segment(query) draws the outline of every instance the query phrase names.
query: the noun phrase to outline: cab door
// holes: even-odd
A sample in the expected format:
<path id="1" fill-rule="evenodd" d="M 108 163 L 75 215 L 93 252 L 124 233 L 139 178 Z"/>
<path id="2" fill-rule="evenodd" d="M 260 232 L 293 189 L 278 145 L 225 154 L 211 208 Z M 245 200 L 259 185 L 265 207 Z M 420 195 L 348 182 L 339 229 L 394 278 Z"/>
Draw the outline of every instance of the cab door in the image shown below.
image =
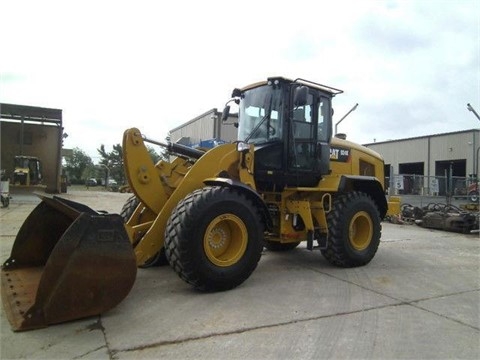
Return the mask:
<path id="1" fill-rule="evenodd" d="M 330 98 L 313 89 L 309 89 L 305 103 L 300 105 L 295 105 L 295 101 L 292 101 L 293 107 L 289 121 L 289 131 L 287 151 L 288 155 L 287 164 L 287 169 L 289 180 L 288 182 L 290 186 L 303 186 L 312 187 L 317 185 L 322 176 L 329 173 L 329 145 L 331 134 Z"/>

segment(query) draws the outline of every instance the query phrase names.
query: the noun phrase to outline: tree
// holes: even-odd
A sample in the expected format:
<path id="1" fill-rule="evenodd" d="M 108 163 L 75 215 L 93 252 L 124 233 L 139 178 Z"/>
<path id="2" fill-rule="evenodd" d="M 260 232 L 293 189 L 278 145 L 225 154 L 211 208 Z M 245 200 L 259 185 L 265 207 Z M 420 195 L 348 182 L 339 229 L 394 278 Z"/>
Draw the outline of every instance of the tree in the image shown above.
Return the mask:
<path id="1" fill-rule="evenodd" d="M 103 169 L 108 170 L 108 174 L 109 178 L 112 178 L 119 182 L 119 184 L 123 184 L 125 181 L 123 162 L 123 150 L 120 144 L 113 145 L 113 150 L 110 152 L 106 152 L 104 144 L 101 144 L 100 148 L 97 150 L 101 157 L 101 160 L 99 161 L 100 167 L 107 167 Z M 106 172 L 104 177 L 102 178 L 106 178 Z"/>
<path id="2" fill-rule="evenodd" d="M 158 161 L 167 159 L 167 156 L 163 153 L 158 154 L 153 147 L 147 145 L 147 149 L 153 162 L 156 164 Z"/>
<path id="3" fill-rule="evenodd" d="M 93 162 L 91 158 L 83 151 L 76 146 L 73 150 L 73 155 L 70 157 L 65 157 L 65 161 L 66 165 L 64 167 L 66 173 L 69 178 L 71 183 L 83 183 L 88 175 L 88 170 L 93 167 Z"/>
<path id="4" fill-rule="evenodd" d="M 109 178 L 113 178 L 120 184 L 124 184 L 126 180 L 125 178 L 123 158 L 123 147 L 119 144 L 113 145 L 113 150 L 110 152 L 106 152 L 104 144 L 101 144 L 100 148 L 97 150 L 101 157 L 101 160 L 99 161 L 100 167 L 104 166 L 108 168 L 109 174 Z M 153 147 L 147 145 L 147 150 L 154 164 L 161 160 L 166 160 L 168 156 L 164 153 L 158 154 Z M 106 176 L 106 172 L 105 174 L 104 179 Z"/>
<path id="5" fill-rule="evenodd" d="M 156 152 L 154 148 L 148 145 L 147 144 L 147 149 L 152 159 L 155 164 L 160 160 L 167 161 L 169 160 L 169 154 L 167 149 L 162 147 L 162 151 L 159 153 Z M 168 135 L 165 139 L 167 143 L 170 143 L 171 137 Z"/>

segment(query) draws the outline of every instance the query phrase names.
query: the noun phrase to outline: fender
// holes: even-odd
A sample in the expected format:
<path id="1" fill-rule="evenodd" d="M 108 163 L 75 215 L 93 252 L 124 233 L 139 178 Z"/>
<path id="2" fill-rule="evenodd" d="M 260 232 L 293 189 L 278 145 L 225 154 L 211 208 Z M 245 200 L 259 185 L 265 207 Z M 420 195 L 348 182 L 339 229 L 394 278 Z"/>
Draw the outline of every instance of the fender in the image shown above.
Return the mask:
<path id="1" fill-rule="evenodd" d="M 341 192 L 356 191 L 360 191 L 370 195 L 375 202 L 378 208 L 380 214 L 380 218 L 383 219 L 387 213 L 388 207 L 387 201 L 384 193 L 382 184 L 380 182 L 376 177 L 367 176 L 343 175 L 340 180 L 339 185 L 338 191 Z"/>
<path id="2" fill-rule="evenodd" d="M 259 209 L 262 215 L 262 218 L 266 226 L 266 230 L 271 231 L 273 227 L 273 222 L 269 213 L 268 208 L 262 197 L 254 190 L 250 187 L 239 181 L 228 178 L 222 178 L 218 177 L 216 178 L 210 178 L 203 181 L 205 185 L 212 186 L 223 186 L 228 187 L 235 188 L 239 190 L 246 195 L 246 197 L 254 202 L 254 203 Z"/>

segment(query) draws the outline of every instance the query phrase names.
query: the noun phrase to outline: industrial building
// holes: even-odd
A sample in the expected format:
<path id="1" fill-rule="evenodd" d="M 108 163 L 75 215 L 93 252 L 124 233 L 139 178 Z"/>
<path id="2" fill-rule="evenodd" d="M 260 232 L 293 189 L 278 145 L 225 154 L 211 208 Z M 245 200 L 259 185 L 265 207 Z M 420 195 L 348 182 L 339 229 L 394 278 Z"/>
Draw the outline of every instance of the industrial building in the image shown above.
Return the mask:
<path id="1" fill-rule="evenodd" d="M 222 113 L 215 108 L 210 110 L 179 126 L 169 131 L 170 141 L 194 147 L 199 146 L 203 143 L 208 143 L 212 144 L 217 141 L 230 142 L 237 140 L 237 132 L 238 114 L 231 114 L 225 122 L 221 121 Z"/>
<path id="2" fill-rule="evenodd" d="M 448 179 L 450 178 L 452 183 L 450 185 L 452 195 L 463 195 L 467 190 L 469 182 L 473 182 L 478 173 L 480 141 L 480 128 L 462 131 L 430 135 L 410 138 L 365 144 L 365 146 L 381 154 L 384 158 L 386 166 L 386 175 L 395 174 L 395 187 L 402 193 L 428 195 L 444 195 L 449 189 Z"/>
<path id="3" fill-rule="evenodd" d="M 41 173 L 41 185 L 45 186 L 45 191 L 49 193 L 60 193 L 62 189 L 61 178 L 61 156 L 63 135 L 62 114 L 62 110 L 49 108 L 9 104 L 0 104 L 0 112 L 1 152 L 0 167 L 6 171 L 8 177 L 12 180 L 15 167 L 15 157 L 21 156 L 34 158 L 38 159 Z"/>
<path id="4" fill-rule="evenodd" d="M 450 188 L 452 194 L 462 195 L 467 192 L 469 183 L 474 182 L 475 174 L 478 174 L 480 141 L 480 128 L 462 131 L 430 135 L 411 138 L 363 144 L 367 147 L 381 154 L 385 161 L 385 174 L 398 194 L 439 195 L 445 195 Z M 172 142 L 177 142 L 191 146 L 196 146 L 207 140 L 230 142 L 237 140 L 236 114 L 231 115 L 226 123 L 221 121 L 221 113 L 214 108 L 175 128 L 170 131 L 170 138 Z M 453 183 L 449 186 L 448 181 L 449 177 Z"/>
<path id="5" fill-rule="evenodd" d="M 367 147 L 381 154 L 385 161 L 385 175 L 390 178 L 390 183 L 399 194 L 443 195 L 448 191 L 458 195 L 468 192 L 468 185 L 474 182 L 479 168 L 480 128 L 461 131 L 364 144 Z M 29 106 L 8 104 L 0 104 L 1 116 L 0 128 L 1 134 L 1 167 L 11 174 L 14 169 L 14 157 L 20 155 L 34 156 L 41 160 L 43 180 L 47 192 L 56 193 L 61 192 L 61 166 L 63 133 L 62 110 Z M 232 142 L 237 140 L 238 114 L 230 114 L 226 122 L 221 121 L 222 113 L 214 108 L 171 130 L 169 134 L 171 141 L 194 147 L 212 147 L 223 142 Z"/>

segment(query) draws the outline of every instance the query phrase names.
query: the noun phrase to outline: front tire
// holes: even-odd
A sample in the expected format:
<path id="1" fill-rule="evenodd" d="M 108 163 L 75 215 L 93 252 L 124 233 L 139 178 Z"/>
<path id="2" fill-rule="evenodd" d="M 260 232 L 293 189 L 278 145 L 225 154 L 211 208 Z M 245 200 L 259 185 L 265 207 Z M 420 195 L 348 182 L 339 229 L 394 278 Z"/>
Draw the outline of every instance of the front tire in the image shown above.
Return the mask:
<path id="1" fill-rule="evenodd" d="M 367 194 L 360 192 L 352 192 L 347 194 L 343 194 L 337 197 L 334 201 L 332 209 L 327 218 L 329 233 L 326 249 L 322 250 L 322 253 L 329 262 L 337 266 L 346 267 L 353 267 L 365 265 L 371 261 L 376 253 L 380 242 L 381 232 L 380 216 L 377 208 L 374 202 Z"/>
<path id="2" fill-rule="evenodd" d="M 243 283 L 255 269 L 260 258 L 263 247 L 263 232 L 264 226 L 261 220 L 261 216 L 256 206 L 239 191 L 233 188 L 214 186 L 210 186 L 194 191 L 178 204 L 167 223 L 165 238 L 166 255 L 171 265 L 181 278 L 199 289 L 207 291 L 221 291 L 231 289 Z"/>

